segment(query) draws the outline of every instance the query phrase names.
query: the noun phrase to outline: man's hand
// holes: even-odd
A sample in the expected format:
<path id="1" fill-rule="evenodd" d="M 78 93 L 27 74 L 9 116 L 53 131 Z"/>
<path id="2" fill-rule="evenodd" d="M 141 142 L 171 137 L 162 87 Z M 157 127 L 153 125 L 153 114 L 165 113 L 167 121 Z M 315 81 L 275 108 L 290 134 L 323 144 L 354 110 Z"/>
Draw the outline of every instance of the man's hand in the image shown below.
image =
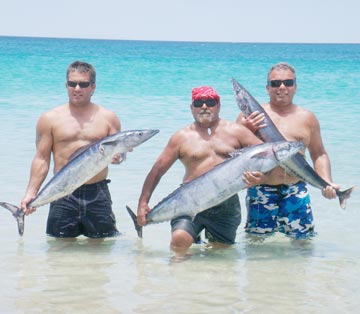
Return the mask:
<path id="1" fill-rule="evenodd" d="M 253 186 L 258 185 L 265 183 L 267 179 L 267 175 L 260 172 L 255 172 L 247 171 L 243 173 L 243 181 L 247 184 L 245 188 L 249 188 Z"/>
<path id="2" fill-rule="evenodd" d="M 331 184 L 326 187 L 327 188 L 322 189 L 322 194 L 325 198 L 330 199 L 336 198 L 337 197 L 336 190 L 339 190 L 340 188 L 341 187 L 336 184 L 332 183 Z"/>
<path id="3" fill-rule="evenodd" d="M 242 117 L 241 122 L 241 124 L 245 126 L 249 129 L 254 133 L 261 128 L 263 128 L 267 126 L 267 124 L 263 123 L 265 119 L 265 117 L 264 113 L 260 113 L 257 111 L 255 111 L 252 113 L 247 117 Z"/>
<path id="4" fill-rule="evenodd" d="M 137 221 L 140 226 L 145 226 L 147 222 L 146 220 L 146 216 L 151 210 L 148 204 L 144 203 L 140 205 L 139 206 L 137 212 Z"/>
<path id="5" fill-rule="evenodd" d="M 23 211 L 25 215 L 29 215 L 36 211 L 36 207 L 27 207 L 27 203 L 28 204 L 36 197 L 32 197 L 26 196 L 21 202 L 20 207 Z"/>

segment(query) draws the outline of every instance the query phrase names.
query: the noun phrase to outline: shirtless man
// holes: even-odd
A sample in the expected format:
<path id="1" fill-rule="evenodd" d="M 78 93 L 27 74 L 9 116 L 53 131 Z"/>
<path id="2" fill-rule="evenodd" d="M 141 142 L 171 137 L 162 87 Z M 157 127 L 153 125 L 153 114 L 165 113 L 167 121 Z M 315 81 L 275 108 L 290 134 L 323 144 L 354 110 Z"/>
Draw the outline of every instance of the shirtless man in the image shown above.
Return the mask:
<path id="1" fill-rule="evenodd" d="M 190 108 L 195 121 L 191 124 L 173 134 L 168 143 L 156 161 L 145 180 L 138 205 L 138 223 L 143 227 L 146 223 L 145 215 L 150 211 L 149 202 L 153 192 L 162 177 L 174 163 L 178 159 L 182 162 L 185 168 L 184 183 L 189 181 L 201 175 L 225 160 L 230 152 L 241 147 L 262 143 L 253 133 L 243 126 L 219 118 L 220 106 L 220 97 L 212 87 L 203 86 L 192 90 L 192 101 Z M 187 250 L 198 237 L 201 231 L 205 228 L 209 241 L 231 246 L 235 242 L 236 232 L 241 220 L 241 210 L 238 195 L 234 195 L 223 203 L 202 212 L 194 217 L 180 217 L 171 221 L 172 231 L 171 247 L 175 253 L 175 258 L 181 258 L 185 256 Z"/>
<path id="2" fill-rule="evenodd" d="M 248 215 L 245 229 L 247 233 L 261 235 L 278 231 L 295 238 L 305 238 L 314 234 L 314 228 L 312 210 L 310 204 L 310 199 L 306 183 L 287 173 L 280 167 L 273 170 L 267 178 L 263 185 L 254 186 L 248 189 L 246 200 Z M 319 122 L 313 113 L 294 104 L 293 99 L 297 89 L 295 69 L 287 63 L 279 63 L 271 67 L 268 75 L 266 88 L 270 99 L 268 103 L 263 104 L 264 109 L 284 137 L 290 141 L 302 141 L 309 150 L 315 171 L 328 182 L 332 182 L 330 161 L 322 141 Z M 237 123 L 244 125 L 254 132 L 263 127 L 264 115 L 254 112 L 246 119 L 241 112 L 237 119 Z M 323 196 L 330 199 L 336 197 L 336 190 L 340 187 L 332 183 L 322 191 Z M 247 178 L 251 177 L 252 173 L 247 173 Z"/>
<path id="3" fill-rule="evenodd" d="M 96 87 L 96 72 L 92 65 L 78 60 L 68 66 L 66 77 L 66 86 L 69 98 L 67 103 L 42 114 L 37 123 L 36 130 L 36 144 L 37 150 L 32 162 L 29 183 L 24 197 L 20 205 L 27 216 L 37 209 L 33 207 L 28 208 L 27 204 L 36 196 L 49 171 L 51 155 L 53 155 L 54 167 L 54 173 L 58 172 L 68 162 L 71 155 L 79 148 L 102 138 L 120 131 L 121 127 L 120 122 L 116 114 L 90 101 Z M 116 236 L 118 232 L 116 227 L 111 198 L 108 187 L 110 180 L 106 180 L 109 170 L 106 168 L 68 196 L 51 203 L 47 224 L 47 234 L 56 237 L 76 237 L 82 234 L 88 237 L 97 238 Z M 114 156 L 113 163 L 119 163 L 119 156 Z"/>

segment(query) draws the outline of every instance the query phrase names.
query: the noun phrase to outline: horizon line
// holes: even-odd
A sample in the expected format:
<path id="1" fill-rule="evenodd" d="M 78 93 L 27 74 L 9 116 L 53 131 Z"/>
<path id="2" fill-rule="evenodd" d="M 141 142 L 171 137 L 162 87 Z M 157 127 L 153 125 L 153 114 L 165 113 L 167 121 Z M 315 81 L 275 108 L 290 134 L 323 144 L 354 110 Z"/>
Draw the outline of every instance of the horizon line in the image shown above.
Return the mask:
<path id="1" fill-rule="evenodd" d="M 172 42 L 177 43 L 175 42 L 188 43 L 213 43 L 226 44 L 224 43 L 233 44 L 309 44 L 320 45 L 325 44 L 329 45 L 333 44 L 338 45 L 344 44 L 345 45 L 359 45 L 360 42 L 300 42 L 268 42 L 256 41 L 252 42 L 248 41 L 209 41 L 187 40 L 176 40 L 154 39 L 127 39 L 105 38 L 99 38 L 77 37 L 59 37 L 45 36 L 11 35 L 1 35 L 0 33 L 0 37 L 13 38 L 21 38 L 44 39 L 53 39 L 76 40 L 86 40 L 109 41 L 130 41 L 153 42 Z"/>

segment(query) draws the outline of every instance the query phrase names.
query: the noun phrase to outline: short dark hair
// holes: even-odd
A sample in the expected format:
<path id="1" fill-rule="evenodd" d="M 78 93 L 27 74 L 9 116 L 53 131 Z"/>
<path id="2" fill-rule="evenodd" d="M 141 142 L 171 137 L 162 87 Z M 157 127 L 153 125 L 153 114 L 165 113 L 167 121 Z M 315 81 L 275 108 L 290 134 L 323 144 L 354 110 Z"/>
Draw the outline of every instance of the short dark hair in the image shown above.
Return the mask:
<path id="1" fill-rule="evenodd" d="M 69 73 L 72 72 L 77 71 L 81 73 L 90 73 L 90 82 L 91 84 L 95 84 L 96 82 L 96 72 L 93 66 L 90 64 L 86 62 L 79 61 L 75 61 L 68 66 L 66 76 L 67 81 L 69 77 Z"/>

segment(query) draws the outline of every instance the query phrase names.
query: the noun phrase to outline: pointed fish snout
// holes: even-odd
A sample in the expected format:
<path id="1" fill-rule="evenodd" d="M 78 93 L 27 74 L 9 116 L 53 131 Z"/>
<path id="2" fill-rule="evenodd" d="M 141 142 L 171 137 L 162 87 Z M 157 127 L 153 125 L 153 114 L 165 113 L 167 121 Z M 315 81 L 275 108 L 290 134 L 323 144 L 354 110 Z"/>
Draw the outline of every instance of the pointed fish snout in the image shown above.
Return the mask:
<path id="1" fill-rule="evenodd" d="M 151 129 L 149 130 L 144 130 L 140 131 L 142 134 L 142 139 L 143 139 L 142 143 L 146 141 L 151 138 L 158 133 L 159 133 L 159 130 L 157 129 Z"/>

